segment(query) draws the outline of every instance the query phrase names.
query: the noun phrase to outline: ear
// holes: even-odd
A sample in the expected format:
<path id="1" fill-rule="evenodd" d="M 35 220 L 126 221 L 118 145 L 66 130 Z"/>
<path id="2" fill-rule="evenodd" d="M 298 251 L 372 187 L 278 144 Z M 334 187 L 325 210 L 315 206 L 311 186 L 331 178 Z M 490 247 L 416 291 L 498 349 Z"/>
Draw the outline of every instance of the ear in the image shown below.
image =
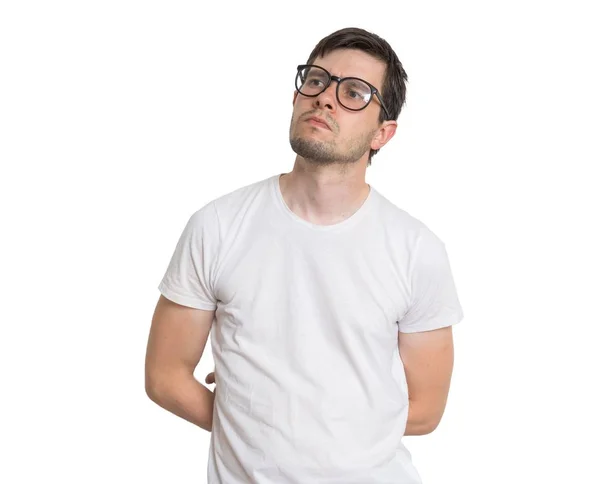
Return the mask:
<path id="1" fill-rule="evenodd" d="M 298 91 L 296 90 L 294 91 L 293 100 L 293 106 L 295 103 L 298 95 Z"/>
<path id="2" fill-rule="evenodd" d="M 377 150 L 383 147 L 394 135 L 396 131 L 397 127 L 397 122 L 394 120 L 390 120 L 388 121 L 384 121 L 375 134 L 371 142 L 371 149 Z"/>

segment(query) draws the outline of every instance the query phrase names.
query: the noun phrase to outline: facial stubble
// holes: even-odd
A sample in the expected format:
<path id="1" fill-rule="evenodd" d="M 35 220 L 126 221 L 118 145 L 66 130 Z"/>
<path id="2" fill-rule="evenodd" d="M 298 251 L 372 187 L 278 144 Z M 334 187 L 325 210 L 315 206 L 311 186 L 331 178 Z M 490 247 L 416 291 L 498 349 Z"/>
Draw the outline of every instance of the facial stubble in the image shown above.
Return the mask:
<path id="1" fill-rule="evenodd" d="M 357 162 L 370 148 L 370 142 L 376 130 L 365 133 L 359 138 L 351 138 L 344 153 L 339 149 L 336 138 L 330 141 L 325 141 L 303 136 L 294 132 L 294 127 L 306 121 L 297 121 L 295 126 L 293 116 L 292 118 L 289 135 L 290 144 L 294 152 L 310 163 L 323 166 L 337 164 L 349 164 Z M 311 127 L 311 129 L 321 129 L 316 127 Z"/>

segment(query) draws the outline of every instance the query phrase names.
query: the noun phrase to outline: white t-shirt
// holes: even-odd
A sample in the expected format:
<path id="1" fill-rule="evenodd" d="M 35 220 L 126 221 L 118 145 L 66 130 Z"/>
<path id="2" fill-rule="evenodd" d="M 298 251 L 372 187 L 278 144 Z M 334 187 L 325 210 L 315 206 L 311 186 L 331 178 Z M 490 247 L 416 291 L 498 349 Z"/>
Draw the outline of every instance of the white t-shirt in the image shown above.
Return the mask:
<path id="1" fill-rule="evenodd" d="M 216 373 L 216 393 L 208 467 L 208 484 L 419 484 L 421 480 L 402 441 L 408 412 L 407 384 L 398 348 L 398 331 L 410 333 L 431 330 L 459 323 L 463 316 L 444 244 L 427 226 L 387 200 L 371 186 L 367 199 L 352 216 L 335 225 L 315 225 L 294 214 L 286 205 L 279 188 L 279 174 L 214 199 L 190 217 L 158 289 L 167 298 L 184 306 L 216 311 L 210 335 Z"/>

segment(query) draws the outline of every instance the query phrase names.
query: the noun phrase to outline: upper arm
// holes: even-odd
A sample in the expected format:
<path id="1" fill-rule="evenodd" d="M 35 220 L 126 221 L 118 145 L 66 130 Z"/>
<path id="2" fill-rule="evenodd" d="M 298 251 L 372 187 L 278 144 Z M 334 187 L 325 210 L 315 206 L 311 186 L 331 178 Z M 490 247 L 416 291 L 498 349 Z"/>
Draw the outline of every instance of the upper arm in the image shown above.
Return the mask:
<path id="1" fill-rule="evenodd" d="M 184 306 L 173 302 L 161 295 L 158 300 L 152 320 L 147 348 L 145 366 L 146 387 L 147 391 L 161 385 L 173 372 L 186 371 L 192 374 L 202 355 L 207 341 L 215 314 L 215 310 L 205 310 Z"/>
<path id="2" fill-rule="evenodd" d="M 398 345 L 406 376 L 409 396 L 409 401 L 417 403 L 434 427 L 439 423 L 443 414 L 447 400 L 454 360 L 454 350 L 452 330 L 452 326 L 436 329 L 437 330 L 409 333 L 398 333 Z"/>
<path id="3" fill-rule="evenodd" d="M 431 230 L 424 230 L 418 240 L 417 245 L 410 257 L 410 266 L 408 278 L 410 297 L 407 310 L 399 322 L 399 329 L 402 333 L 425 332 L 452 325 L 461 321 L 463 314 L 450 264 L 449 259 L 444 243 Z"/>

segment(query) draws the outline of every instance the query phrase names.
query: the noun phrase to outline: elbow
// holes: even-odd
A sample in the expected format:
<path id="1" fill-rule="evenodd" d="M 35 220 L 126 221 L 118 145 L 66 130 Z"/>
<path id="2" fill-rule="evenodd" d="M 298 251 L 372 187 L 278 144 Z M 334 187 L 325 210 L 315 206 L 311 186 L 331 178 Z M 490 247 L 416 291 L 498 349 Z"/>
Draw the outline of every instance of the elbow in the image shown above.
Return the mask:
<path id="1" fill-rule="evenodd" d="M 161 394 L 165 392 L 166 385 L 173 377 L 172 372 L 168 372 L 165 366 L 154 363 L 151 364 L 147 358 L 144 371 L 145 381 L 145 391 L 147 396 L 152 400 L 156 402 Z"/>
<path id="2" fill-rule="evenodd" d="M 436 430 L 440 423 L 443 412 L 435 411 L 422 405 L 418 405 L 415 401 L 411 401 L 407 423 L 406 431 L 405 435 L 425 435 L 430 434 Z"/>
<path id="3" fill-rule="evenodd" d="M 158 399 L 158 386 L 155 381 L 150 375 L 146 374 L 145 379 L 145 390 L 146 394 L 152 401 L 156 402 Z"/>
<path id="4" fill-rule="evenodd" d="M 405 432 L 404 436 L 419 436 L 431 434 L 437 427 L 439 423 L 423 421 L 421 422 L 408 422 Z"/>
<path id="5" fill-rule="evenodd" d="M 193 378 L 193 371 L 191 372 L 186 368 L 181 368 L 173 370 L 160 370 L 147 368 L 145 374 L 145 391 L 148 397 L 153 401 L 157 403 L 162 400 L 169 397 L 177 388 L 182 386 L 186 381 Z"/>
<path id="6" fill-rule="evenodd" d="M 431 434 L 433 432 L 437 429 L 441 421 L 443 413 L 443 409 L 441 413 L 437 413 L 430 415 L 426 418 L 422 424 L 423 431 L 423 435 Z"/>
<path id="7" fill-rule="evenodd" d="M 419 435 L 425 435 L 430 434 L 436 430 L 440 422 L 439 420 L 431 420 L 429 421 L 424 423 L 422 427 L 422 433 Z"/>
<path id="8" fill-rule="evenodd" d="M 145 391 L 147 396 L 153 401 L 157 403 L 160 399 L 162 394 L 164 395 L 168 388 L 166 384 L 170 379 L 165 375 L 150 371 L 146 371 L 145 376 Z"/>

